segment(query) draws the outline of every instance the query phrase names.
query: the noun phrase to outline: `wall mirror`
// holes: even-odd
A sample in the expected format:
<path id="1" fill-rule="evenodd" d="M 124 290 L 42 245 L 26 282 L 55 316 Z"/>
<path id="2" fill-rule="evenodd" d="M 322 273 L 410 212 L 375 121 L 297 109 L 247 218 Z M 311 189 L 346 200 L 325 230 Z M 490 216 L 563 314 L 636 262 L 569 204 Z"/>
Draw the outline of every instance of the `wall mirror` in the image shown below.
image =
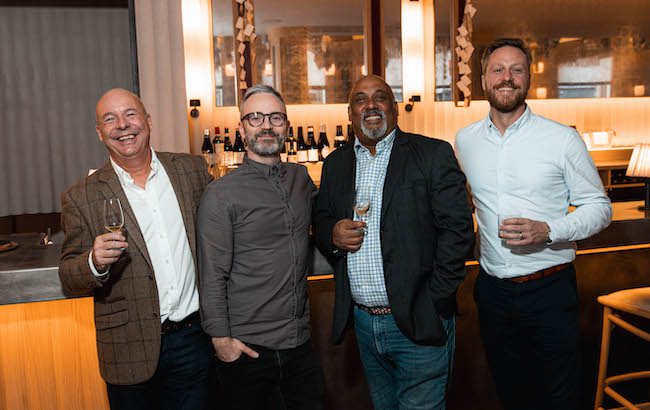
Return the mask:
<path id="1" fill-rule="evenodd" d="M 646 0 L 527 0 L 524 7 L 521 1 L 509 0 L 473 0 L 473 4 L 477 11 L 473 18 L 472 44 L 475 48 L 471 61 L 472 99 L 484 99 L 480 78 L 480 57 L 488 43 L 498 37 L 521 37 L 529 44 L 533 57 L 533 64 L 531 68 L 531 85 L 527 98 L 593 98 L 650 96 L 650 3 Z M 465 0 L 435 0 L 435 53 L 436 101 L 451 100 L 455 74 L 452 69 L 455 61 L 453 37 L 461 19 L 453 10 L 464 10 Z"/>
<path id="2" fill-rule="evenodd" d="M 402 78 L 400 0 L 379 1 L 375 0 L 335 0 L 305 3 L 301 0 L 266 0 L 254 2 L 254 24 L 256 37 L 251 48 L 250 69 L 250 83 L 271 85 L 282 93 L 287 104 L 311 104 L 346 103 L 352 85 L 368 71 L 368 60 L 372 50 L 381 49 L 381 65 L 380 71 L 392 87 L 399 102 L 402 97 Z M 241 80 L 236 65 L 235 38 L 238 30 L 235 26 L 237 10 L 233 0 L 212 0 L 216 106 L 231 106 L 237 104 L 238 85 Z M 368 41 L 366 24 L 376 24 L 375 36 L 382 45 L 378 48 L 373 46 L 372 41 Z M 366 10 L 382 17 L 378 19 L 366 18 Z"/>

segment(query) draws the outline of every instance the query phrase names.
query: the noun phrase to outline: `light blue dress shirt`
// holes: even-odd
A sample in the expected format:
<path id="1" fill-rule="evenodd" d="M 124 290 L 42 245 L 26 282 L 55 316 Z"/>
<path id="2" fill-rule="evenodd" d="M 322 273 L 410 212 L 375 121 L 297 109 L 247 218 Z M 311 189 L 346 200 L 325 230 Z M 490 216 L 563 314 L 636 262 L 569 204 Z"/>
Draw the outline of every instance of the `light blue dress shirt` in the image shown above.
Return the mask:
<path id="1" fill-rule="evenodd" d="M 370 209 L 364 220 L 367 224 L 367 229 L 362 246 L 357 252 L 349 253 L 347 258 L 348 272 L 352 297 L 356 303 L 368 306 L 389 306 L 384 277 L 383 262 L 380 233 L 381 213 L 384 183 L 396 132 L 394 129 L 390 134 L 377 143 L 375 156 L 355 138 L 354 149 L 356 160 L 355 187 L 357 192 L 364 189 L 370 199 Z M 358 220 L 356 214 L 354 220 Z"/>
<path id="2" fill-rule="evenodd" d="M 479 263 L 490 275 L 505 278 L 520 276 L 574 260 L 576 247 L 574 242 L 591 236 L 605 228 L 611 222 L 611 206 L 593 161 L 578 133 L 571 128 L 535 114 L 527 107 L 523 115 L 501 135 L 489 116 L 460 130 L 456 138 L 456 150 L 460 164 L 467 177 L 473 196 L 479 233 Z M 520 217 L 546 222 L 551 230 L 550 236 L 552 243 L 509 248 L 498 236 L 498 220 L 507 217 Z M 578 208 L 569 214 L 569 204 Z"/>

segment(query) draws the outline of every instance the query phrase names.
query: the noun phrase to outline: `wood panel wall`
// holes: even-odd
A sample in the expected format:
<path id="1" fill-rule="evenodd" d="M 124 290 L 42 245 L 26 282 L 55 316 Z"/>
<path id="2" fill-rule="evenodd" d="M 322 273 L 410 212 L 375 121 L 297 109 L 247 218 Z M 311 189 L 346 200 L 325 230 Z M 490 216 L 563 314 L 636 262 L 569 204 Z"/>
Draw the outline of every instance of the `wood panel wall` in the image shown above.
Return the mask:
<path id="1" fill-rule="evenodd" d="M 109 410 L 105 384 L 99 373 L 94 327 L 92 297 L 0 306 L 0 408 L 4 410 L 88 410 Z"/>

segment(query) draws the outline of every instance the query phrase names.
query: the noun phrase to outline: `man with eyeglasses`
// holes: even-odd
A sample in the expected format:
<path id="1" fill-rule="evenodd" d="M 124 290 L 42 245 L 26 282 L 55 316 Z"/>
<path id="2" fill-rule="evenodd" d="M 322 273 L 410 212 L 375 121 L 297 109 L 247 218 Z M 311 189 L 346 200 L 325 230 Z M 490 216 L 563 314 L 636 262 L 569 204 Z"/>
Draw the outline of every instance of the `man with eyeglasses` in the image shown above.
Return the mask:
<path id="1" fill-rule="evenodd" d="M 280 94 L 270 86 L 259 85 L 248 88 L 242 99 L 240 130 L 247 146 L 247 157 L 238 169 L 208 185 L 199 207 L 197 238 L 201 305 L 204 313 L 203 328 L 211 336 L 217 360 L 217 374 L 229 409 L 263 409 L 276 407 L 290 409 L 321 409 L 324 390 L 323 373 L 310 343 L 309 306 L 307 287 L 308 259 L 312 201 L 316 189 L 303 165 L 280 162 L 280 151 L 286 139 L 289 126 L 284 102 Z"/>

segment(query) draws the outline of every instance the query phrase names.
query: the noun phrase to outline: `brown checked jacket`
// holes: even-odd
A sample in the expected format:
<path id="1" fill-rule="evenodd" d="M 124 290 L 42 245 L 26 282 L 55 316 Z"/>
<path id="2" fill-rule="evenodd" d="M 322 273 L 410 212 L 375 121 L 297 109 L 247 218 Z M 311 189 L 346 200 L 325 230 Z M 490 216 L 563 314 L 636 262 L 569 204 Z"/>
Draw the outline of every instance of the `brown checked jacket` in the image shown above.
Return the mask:
<path id="1" fill-rule="evenodd" d="M 137 220 L 111 164 L 107 163 L 104 167 L 65 191 L 62 195 L 62 226 L 65 234 L 60 263 L 59 274 L 64 290 L 71 295 L 93 295 L 98 356 L 101 375 L 110 384 L 127 385 L 141 383 L 151 378 L 157 367 L 161 341 L 159 301 L 156 280 L 149 255 Z M 199 202 L 204 189 L 213 178 L 207 173 L 205 161 L 200 157 L 192 155 L 157 152 L 157 156 L 169 177 L 178 201 L 191 250 L 196 263 L 195 221 Z M 126 234 L 129 248 L 117 262 L 111 266 L 108 280 L 102 281 L 95 277 L 89 267 L 88 259 L 95 237 L 106 232 L 103 221 L 103 201 L 107 198 L 119 198 L 123 206 Z"/>

